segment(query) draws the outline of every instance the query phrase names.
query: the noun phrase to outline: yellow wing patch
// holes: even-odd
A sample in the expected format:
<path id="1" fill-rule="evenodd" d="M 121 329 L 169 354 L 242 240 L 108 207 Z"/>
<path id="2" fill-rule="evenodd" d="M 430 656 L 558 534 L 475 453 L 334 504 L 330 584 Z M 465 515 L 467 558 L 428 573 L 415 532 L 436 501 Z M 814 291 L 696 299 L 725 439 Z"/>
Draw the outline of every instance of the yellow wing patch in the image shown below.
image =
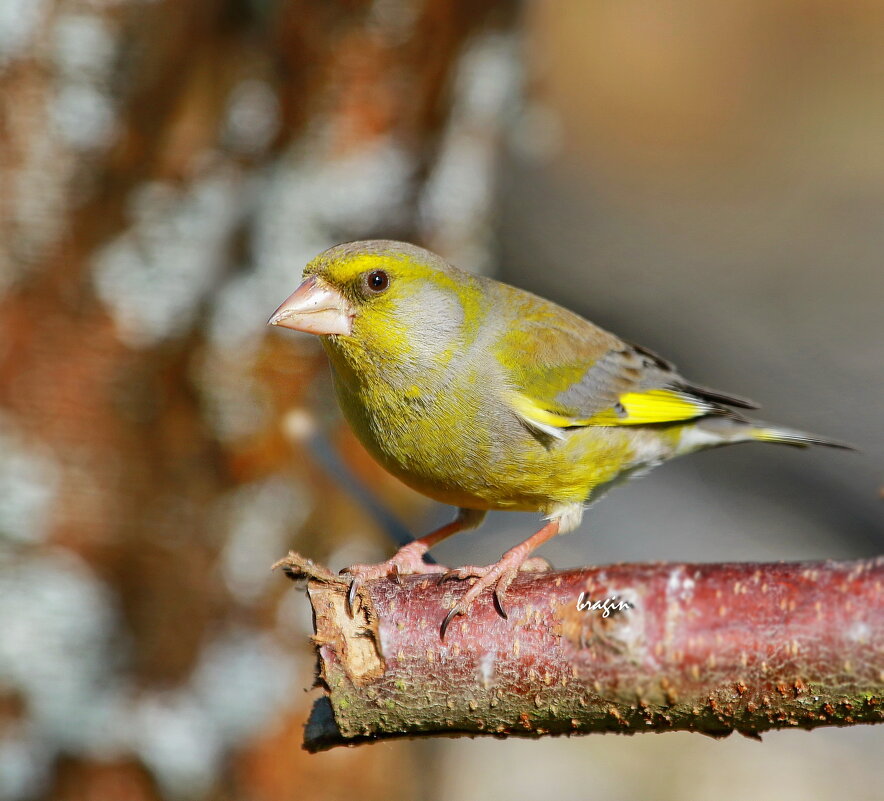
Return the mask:
<path id="1" fill-rule="evenodd" d="M 562 429 L 574 427 L 644 425 L 688 420 L 705 414 L 715 408 L 713 404 L 675 390 L 655 389 L 642 392 L 626 393 L 620 396 L 618 404 L 586 419 L 561 413 L 544 407 L 529 397 L 520 393 L 514 393 L 511 402 L 518 416 L 529 426 L 557 438 L 563 438 Z"/>
<path id="2" fill-rule="evenodd" d="M 571 427 L 585 425 L 585 423 L 571 417 L 551 411 L 541 406 L 524 394 L 513 392 L 510 399 L 514 410 L 519 418 L 529 427 L 554 438 L 561 439 L 565 436 L 563 430 Z"/>
<path id="3" fill-rule="evenodd" d="M 604 410 L 585 421 L 587 425 L 641 425 L 689 420 L 707 413 L 713 409 L 713 405 L 698 398 L 673 390 L 656 389 L 643 392 L 625 393 L 619 397 L 619 406 Z"/>

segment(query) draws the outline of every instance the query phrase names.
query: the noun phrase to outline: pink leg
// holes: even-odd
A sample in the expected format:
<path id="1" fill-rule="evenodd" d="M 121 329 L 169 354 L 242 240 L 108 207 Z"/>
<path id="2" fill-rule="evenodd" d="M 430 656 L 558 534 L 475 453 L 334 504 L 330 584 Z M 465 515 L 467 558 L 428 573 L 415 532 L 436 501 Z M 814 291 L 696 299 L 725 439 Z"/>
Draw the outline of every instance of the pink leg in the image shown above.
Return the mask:
<path id="1" fill-rule="evenodd" d="M 555 519 L 550 521 L 541 529 L 523 542 L 504 553 L 497 563 L 485 567 L 471 566 L 461 567 L 446 573 L 441 580 L 456 579 L 479 578 L 461 599 L 448 613 L 441 626 L 440 633 L 443 640 L 448 626 L 455 616 L 466 614 L 473 601 L 487 588 L 493 587 L 494 599 L 500 614 L 506 619 L 507 614 L 503 603 L 507 589 L 529 557 L 530 553 L 542 544 L 558 534 L 560 526 L 559 520 Z"/>
<path id="2" fill-rule="evenodd" d="M 447 567 L 425 563 L 422 557 L 432 547 L 448 537 L 465 530 L 479 526 L 486 512 L 461 509 L 453 521 L 428 534 L 409 543 L 399 549 L 394 556 L 384 562 L 375 565 L 355 564 L 339 572 L 353 575 L 347 598 L 348 610 L 352 617 L 355 599 L 359 589 L 365 581 L 388 577 L 399 583 L 401 575 L 447 573 Z"/>

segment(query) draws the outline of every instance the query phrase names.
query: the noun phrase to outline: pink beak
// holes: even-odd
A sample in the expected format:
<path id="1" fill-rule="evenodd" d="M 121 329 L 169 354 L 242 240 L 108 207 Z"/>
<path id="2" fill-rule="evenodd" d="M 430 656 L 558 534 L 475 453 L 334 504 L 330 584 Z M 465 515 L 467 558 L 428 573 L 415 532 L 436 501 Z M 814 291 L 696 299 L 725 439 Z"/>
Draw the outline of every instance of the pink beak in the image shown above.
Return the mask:
<path id="1" fill-rule="evenodd" d="M 331 334 L 350 335 L 352 330 L 353 310 L 345 298 L 336 290 L 326 285 L 315 276 L 310 276 L 304 280 L 294 293 L 283 302 L 270 317 L 267 324 L 319 335 Z"/>

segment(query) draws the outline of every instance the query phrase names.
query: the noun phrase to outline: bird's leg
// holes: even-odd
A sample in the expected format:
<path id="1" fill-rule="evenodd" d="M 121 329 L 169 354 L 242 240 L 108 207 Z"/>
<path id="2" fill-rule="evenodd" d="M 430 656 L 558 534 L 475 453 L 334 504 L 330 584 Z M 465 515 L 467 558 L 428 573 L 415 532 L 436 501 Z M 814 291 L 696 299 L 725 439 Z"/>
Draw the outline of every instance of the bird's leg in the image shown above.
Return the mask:
<path id="1" fill-rule="evenodd" d="M 465 614 L 475 599 L 487 588 L 493 587 L 494 600 L 500 615 L 506 619 L 507 615 L 504 605 L 506 591 L 521 568 L 525 567 L 527 562 L 535 562 L 527 559 L 532 551 L 559 533 L 560 519 L 553 519 L 533 535 L 518 545 L 505 552 L 497 563 L 487 566 L 467 566 L 448 571 L 440 580 L 478 578 L 461 599 L 449 612 L 442 623 L 440 631 L 443 640 L 447 628 L 454 617 Z"/>
<path id="2" fill-rule="evenodd" d="M 339 573 L 351 575 L 352 579 L 347 598 L 348 610 L 352 617 L 355 599 L 359 589 L 365 581 L 388 577 L 399 583 L 401 575 L 446 573 L 449 569 L 440 565 L 426 563 L 422 557 L 432 547 L 443 540 L 459 532 L 476 527 L 481 523 L 485 515 L 485 511 L 460 509 L 456 518 L 451 522 L 401 547 L 390 559 L 376 565 L 354 564 Z"/>

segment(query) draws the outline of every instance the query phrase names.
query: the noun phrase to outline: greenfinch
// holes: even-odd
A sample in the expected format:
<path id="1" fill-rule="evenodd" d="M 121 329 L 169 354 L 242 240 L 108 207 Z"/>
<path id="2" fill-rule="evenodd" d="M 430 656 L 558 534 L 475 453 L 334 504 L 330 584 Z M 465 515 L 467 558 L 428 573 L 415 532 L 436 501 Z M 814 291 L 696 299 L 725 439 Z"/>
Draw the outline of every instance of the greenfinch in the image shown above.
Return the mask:
<path id="1" fill-rule="evenodd" d="M 757 408 L 751 401 L 704 387 L 681 377 L 672 364 L 646 349 L 623 340 L 554 303 L 520 289 L 455 268 L 431 252 L 407 243 L 378 240 L 342 244 L 324 251 L 306 266 L 302 283 L 271 316 L 269 324 L 319 335 L 330 361 L 339 403 L 355 434 L 382 466 L 415 490 L 459 509 L 453 522 L 402 547 L 392 558 L 378 565 L 351 565 L 350 605 L 363 581 L 403 574 L 443 573 L 443 578 L 478 578 L 442 621 L 441 634 L 487 587 L 504 617 L 506 590 L 536 546 L 579 525 L 586 506 L 612 485 L 645 472 L 671 458 L 707 448 L 746 441 L 843 446 L 837 442 L 748 419 L 737 409 Z M 542 512 L 546 525 L 491 566 L 464 566 L 453 571 L 422 560 L 428 549 L 450 535 L 479 526 L 489 509 Z"/>

